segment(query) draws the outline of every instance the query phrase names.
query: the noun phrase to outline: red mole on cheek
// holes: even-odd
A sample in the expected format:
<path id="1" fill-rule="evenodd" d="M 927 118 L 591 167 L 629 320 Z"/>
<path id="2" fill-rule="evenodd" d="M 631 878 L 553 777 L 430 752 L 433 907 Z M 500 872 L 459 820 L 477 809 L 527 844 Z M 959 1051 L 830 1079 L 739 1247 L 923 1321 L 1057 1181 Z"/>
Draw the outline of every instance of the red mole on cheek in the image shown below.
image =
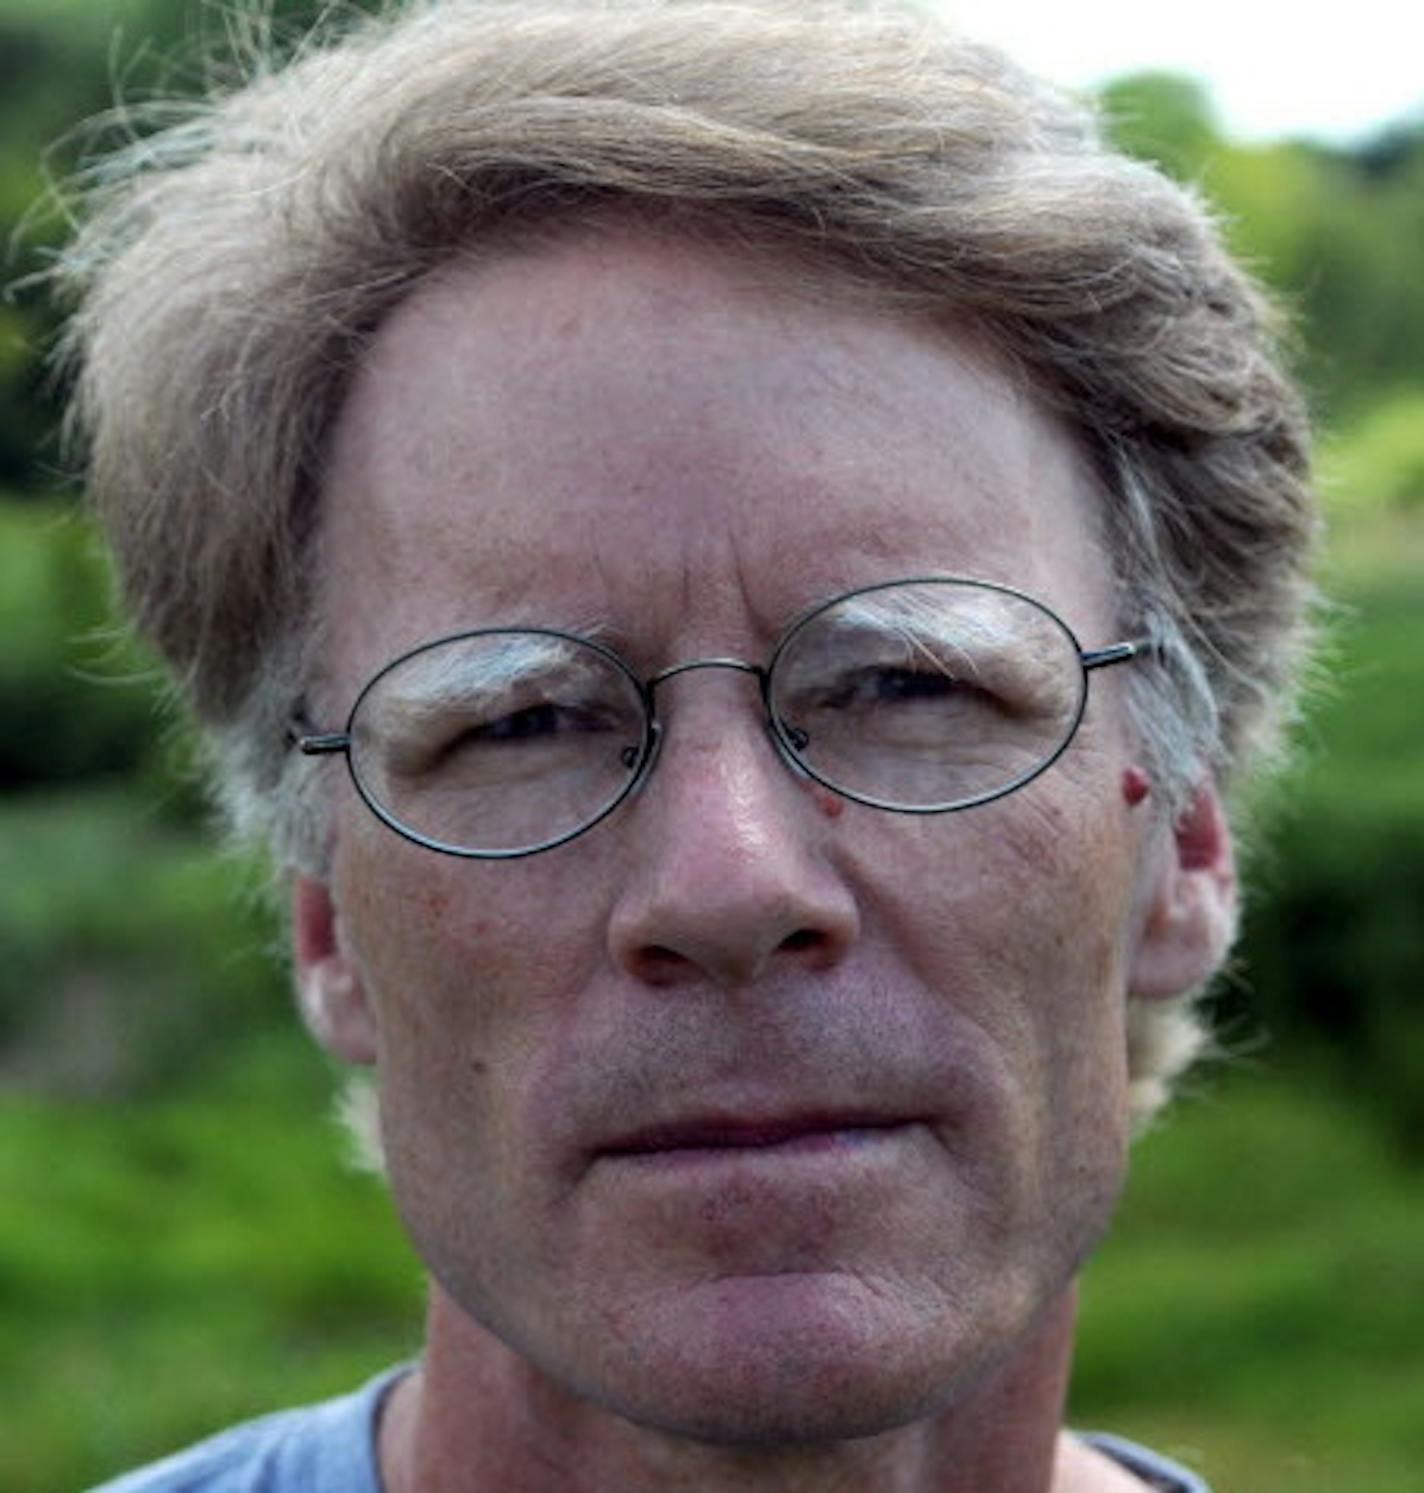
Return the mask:
<path id="1" fill-rule="evenodd" d="M 816 804 L 825 817 L 833 820 L 839 818 L 844 811 L 846 801 L 839 795 L 820 784 L 811 784 L 811 790 Z"/>
<path id="2" fill-rule="evenodd" d="M 1150 781 L 1141 769 L 1134 766 L 1124 769 L 1121 780 L 1122 794 L 1129 807 L 1135 807 L 1149 796 L 1151 789 Z"/>

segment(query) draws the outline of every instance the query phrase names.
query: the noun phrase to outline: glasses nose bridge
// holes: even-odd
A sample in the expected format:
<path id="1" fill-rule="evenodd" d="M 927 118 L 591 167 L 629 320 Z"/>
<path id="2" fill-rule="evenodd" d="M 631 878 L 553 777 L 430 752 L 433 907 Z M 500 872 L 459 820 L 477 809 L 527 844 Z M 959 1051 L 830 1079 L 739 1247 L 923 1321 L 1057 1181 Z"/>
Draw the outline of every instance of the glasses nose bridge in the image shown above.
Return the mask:
<path id="1" fill-rule="evenodd" d="M 688 673 L 710 669 L 725 669 L 755 677 L 768 732 L 774 740 L 776 734 L 772 723 L 769 689 L 769 670 L 764 666 L 731 656 L 710 656 L 679 662 L 649 676 L 642 686 L 652 739 L 650 752 L 640 779 L 645 782 L 661 754 L 663 726 L 657 712 L 656 693 L 658 687 L 672 679 Z"/>
<path id="2" fill-rule="evenodd" d="M 727 669 L 752 675 L 757 680 L 763 703 L 767 698 L 768 670 L 763 666 L 730 656 L 712 656 L 705 658 L 687 660 L 670 666 L 650 676 L 645 682 L 644 689 L 650 705 L 654 702 L 656 689 L 662 684 L 682 674 L 705 669 Z"/>
<path id="3" fill-rule="evenodd" d="M 657 713 L 655 693 L 659 685 L 683 674 L 709 669 L 725 669 L 752 676 L 757 682 L 766 733 L 777 755 L 794 776 L 804 776 L 805 772 L 780 738 L 772 712 L 770 690 L 770 671 L 768 667 L 730 656 L 711 656 L 677 663 L 649 676 L 642 686 L 650 733 L 650 747 L 634 785 L 635 793 L 644 789 L 662 753 L 664 739 L 662 722 Z"/>

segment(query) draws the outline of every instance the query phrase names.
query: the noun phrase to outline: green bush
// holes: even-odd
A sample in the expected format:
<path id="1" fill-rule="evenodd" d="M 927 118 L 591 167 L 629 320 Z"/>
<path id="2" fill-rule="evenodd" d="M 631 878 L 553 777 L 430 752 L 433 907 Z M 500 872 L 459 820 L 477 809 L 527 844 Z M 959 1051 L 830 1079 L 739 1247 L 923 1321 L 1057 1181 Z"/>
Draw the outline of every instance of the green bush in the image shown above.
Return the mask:
<path id="1" fill-rule="evenodd" d="M 139 795 L 120 788 L 86 788 L 13 795 L 0 810 L 0 936 L 0 1054 L 10 1083 L 41 1091 L 136 1095 L 201 1082 L 236 1050 L 294 1027 L 275 926 L 259 892 L 259 872 L 216 853 L 192 832 L 176 830 Z"/>
<path id="2" fill-rule="evenodd" d="M 73 1493 L 140 1461 L 147 1461 L 244 1416 L 348 1389 L 416 1347 L 422 1280 L 380 1188 L 340 1167 L 334 1138 L 318 1107 L 241 1086 L 247 1065 L 232 1062 L 232 1090 L 149 1104 L 53 1104 L 0 1099 L 0 1184 L 14 1201 L 0 1236 L 0 1377 L 6 1389 L 6 1435 L 0 1438 L 0 1493 Z"/>
<path id="3" fill-rule="evenodd" d="M 1333 506 L 1346 512 L 1363 508 L 1424 511 L 1424 388 L 1406 388 L 1378 398 L 1323 447 L 1323 489 Z"/>
<path id="4" fill-rule="evenodd" d="M 1342 1095 L 1328 1068 L 1267 1054 L 1180 1107 L 1139 1145 L 1123 1206 L 1107 1241 L 1088 1266 L 1072 1410 L 1077 1424 L 1111 1427 L 1168 1450 L 1202 1471 L 1215 1489 L 1256 1493 L 1406 1493 L 1416 1487 L 1424 1437 L 1417 1411 L 1424 1279 L 1424 1214 L 1417 1206 L 1417 1173 L 1392 1157 L 1367 1109 Z"/>
<path id="5" fill-rule="evenodd" d="M 1419 749 L 1420 702 L 1424 694 L 1424 587 L 1406 573 L 1396 580 L 1381 580 L 1357 595 L 1352 613 L 1340 628 L 1331 694 L 1314 711 L 1301 766 L 1282 784 L 1254 872 L 1241 963 L 1247 1002 L 1271 1041 L 1322 1047 L 1389 1119 L 1403 1145 L 1424 1153 L 1424 1009 L 1418 1001 L 1424 969 L 1424 759 Z"/>
<path id="6" fill-rule="evenodd" d="M 108 606 L 109 577 L 88 524 L 73 509 L 55 502 L 0 500 L 0 716 L 6 723 L 0 735 L 0 787 L 66 782 L 134 771 L 152 761 L 163 737 L 158 671 L 114 628 Z"/>

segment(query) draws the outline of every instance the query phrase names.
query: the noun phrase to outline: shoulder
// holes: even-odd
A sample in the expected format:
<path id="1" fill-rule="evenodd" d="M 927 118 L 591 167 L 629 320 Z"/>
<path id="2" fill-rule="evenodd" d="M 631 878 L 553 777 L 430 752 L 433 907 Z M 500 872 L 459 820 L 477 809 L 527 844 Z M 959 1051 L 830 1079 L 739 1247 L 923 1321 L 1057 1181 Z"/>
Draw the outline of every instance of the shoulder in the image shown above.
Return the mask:
<path id="1" fill-rule="evenodd" d="M 1079 1432 L 1076 1439 L 1132 1474 L 1139 1485 L 1158 1493 L 1211 1493 L 1199 1476 L 1180 1464 L 1123 1437 L 1101 1432 Z"/>
<path id="2" fill-rule="evenodd" d="M 386 1390 L 409 1370 L 404 1366 L 386 1371 L 355 1392 L 314 1405 L 277 1412 L 225 1430 L 185 1450 L 92 1489 L 90 1493 L 379 1493 L 374 1446 L 377 1415 Z"/>

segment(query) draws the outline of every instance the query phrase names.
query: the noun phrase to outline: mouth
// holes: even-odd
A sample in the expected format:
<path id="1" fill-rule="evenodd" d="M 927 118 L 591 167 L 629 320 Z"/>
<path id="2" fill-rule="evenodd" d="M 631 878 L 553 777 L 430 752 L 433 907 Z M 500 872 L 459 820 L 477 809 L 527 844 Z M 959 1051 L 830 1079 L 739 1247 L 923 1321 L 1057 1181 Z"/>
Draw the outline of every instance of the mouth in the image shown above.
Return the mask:
<path id="1" fill-rule="evenodd" d="M 629 1134 L 602 1148 L 599 1154 L 607 1158 L 646 1162 L 712 1160 L 758 1153 L 789 1153 L 862 1147 L 884 1139 L 919 1122 L 914 1118 L 873 1115 L 859 1112 L 833 1113 L 827 1112 L 763 1118 L 707 1116 L 651 1126 Z"/>

